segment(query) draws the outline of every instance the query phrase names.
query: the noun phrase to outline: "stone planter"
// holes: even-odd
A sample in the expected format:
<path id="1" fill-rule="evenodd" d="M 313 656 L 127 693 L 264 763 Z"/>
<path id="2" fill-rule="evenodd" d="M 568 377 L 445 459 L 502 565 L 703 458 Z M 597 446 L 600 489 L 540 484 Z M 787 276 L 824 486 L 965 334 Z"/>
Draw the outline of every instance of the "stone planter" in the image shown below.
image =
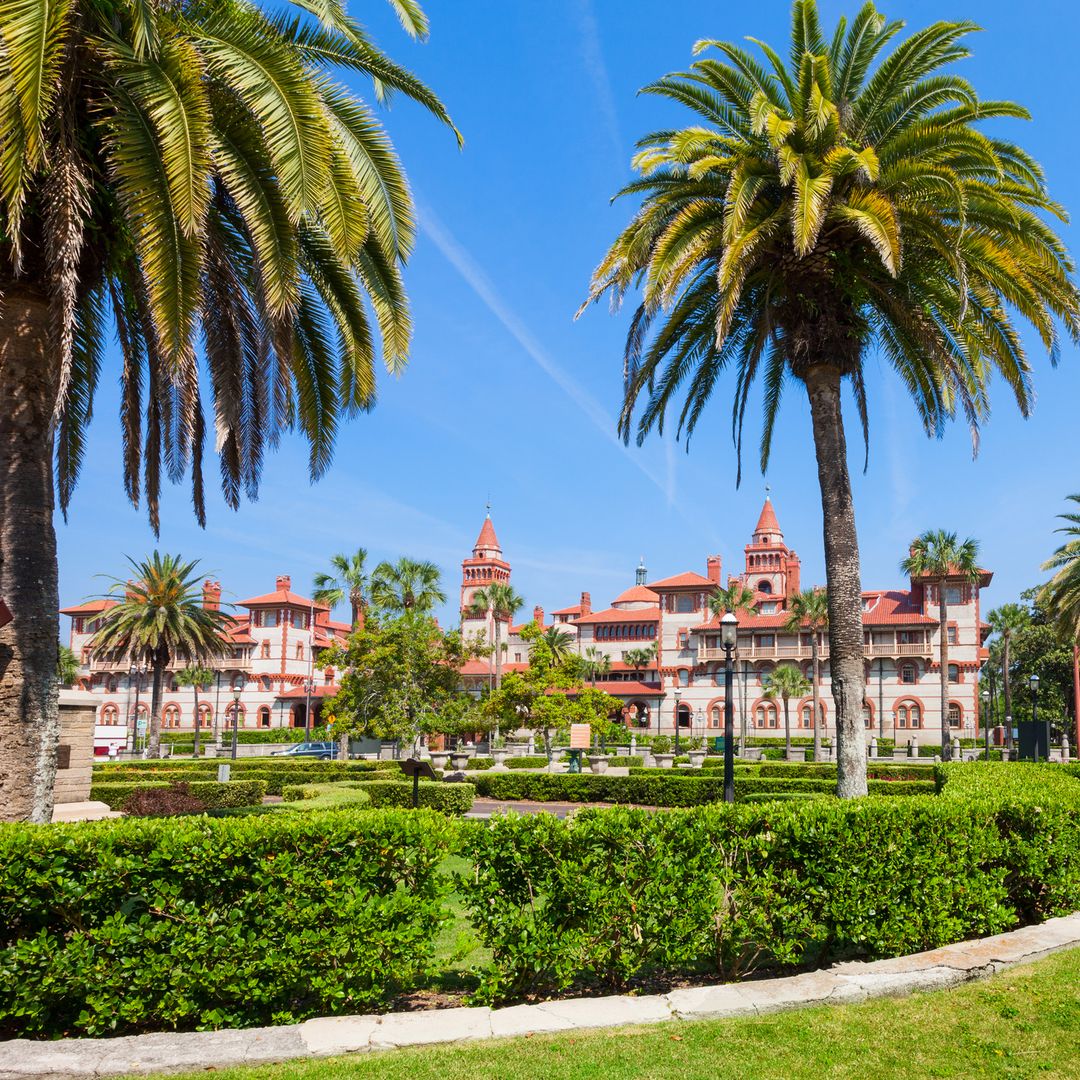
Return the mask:
<path id="1" fill-rule="evenodd" d="M 802 747 L 794 747 L 785 752 L 785 760 L 792 762 L 804 762 L 806 759 L 806 749 Z"/>
<path id="2" fill-rule="evenodd" d="M 430 763 L 433 769 L 439 771 L 445 770 L 451 755 L 446 751 L 432 751 L 430 754 Z"/>
<path id="3" fill-rule="evenodd" d="M 501 768 L 506 766 L 504 764 L 509 753 L 508 749 L 493 749 L 491 752 L 495 768 Z"/>
<path id="4" fill-rule="evenodd" d="M 592 772 L 597 774 L 606 772 L 609 765 L 609 758 L 605 755 L 595 755 L 588 758 L 589 764 Z"/>
<path id="5" fill-rule="evenodd" d="M 763 761 L 763 747 L 746 747 L 741 756 L 748 761 Z"/>
<path id="6" fill-rule="evenodd" d="M 470 758 L 469 753 L 457 752 L 450 753 L 450 760 L 452 768 L 456 771 L 462 771 L 466 769 Z"/>
<path id="7" fill-rule="evenodd" d="M 704 750 L 692 750 L 688 752 L 691 768 L 698 769 L 702 768 L 707 752 Z"/>
<path id="8" fill-rule="evenodd" d="M 657 767 L 667 769 L 672 769 L 675 756 L 674 753 L 655 753 L 653 756 Z"/>

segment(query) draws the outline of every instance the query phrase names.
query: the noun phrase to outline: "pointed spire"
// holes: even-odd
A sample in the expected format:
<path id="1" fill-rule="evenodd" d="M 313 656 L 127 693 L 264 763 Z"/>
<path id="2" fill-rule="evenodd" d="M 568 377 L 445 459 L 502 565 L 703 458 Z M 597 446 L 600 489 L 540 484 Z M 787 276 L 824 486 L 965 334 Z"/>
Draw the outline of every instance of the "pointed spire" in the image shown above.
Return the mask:
<path id="1" fill-rule="evenodd" d="M 754 542 L 760 542 L 759 538 L 763 535 L 782 540 L 782 533 L 771 500 L 768 489 L 766 487 L 766 496 L 754 534 Z"/>
<path id="2" fill-rule="evenodd" d="M 486 517 L 474 547 L 474 557 L 481 558 L 486 554 L 495 553 L 501 557 L 501 549 L 490 516 L 490 504 L 489 502 Z"/>

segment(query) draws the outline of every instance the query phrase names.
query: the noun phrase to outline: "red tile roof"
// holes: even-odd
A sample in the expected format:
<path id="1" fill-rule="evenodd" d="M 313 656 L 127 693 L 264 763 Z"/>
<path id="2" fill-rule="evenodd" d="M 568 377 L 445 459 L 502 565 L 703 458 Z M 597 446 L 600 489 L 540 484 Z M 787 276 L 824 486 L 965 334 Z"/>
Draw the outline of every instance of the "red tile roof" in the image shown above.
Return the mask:
<path id="1" fill-rule="evenodd" d="M 99 599 L 89 601 L 60 610 L 60 614 L 72 616 L 91 614 L 98 614 L 118 605 L 119 601 L 112 599 Z"/>
<path id="2" fill-rule="evenodd" d="M 611 608 L 580 617 L 577 621 L 577 625 L 587 625 L 597 623 L 655 622 L 659 621 L 659 606 L 655 606 L 647 608 L 632 610 L 623 610 Z"/>
<path id="3" fill-rule="evenodd" d="M 768 532 L 780 533 L 781 532 L 775 512 L 769 496 L 766 496 L 765 502 L 762 509 L 757 525 L 755 529 L 755 533 Z"/>
<path id="4" fill-rule="evenodd" d="M 663 696 L 664 690 L 656 684 L 632 680 L 598 680 L 595 688 L 616 696 Z"/>
<path id="5" fill-rule="evenodd" d="M 306 689 L 302 685 L 292 687 L 275 695 L 279 699 L 304 699 L 308 696 Z M 313 687 L 311 697 L 316 698 L 324 698 L 336 694 L 339 688 L 336 684 L 328 686 L 320 683 Z"/>
<path id="6" fill-rule="evenodd" d="M 479 549 L 492 548 L 501 550 L 491 520 L 490 515 L 485 517 L 482 528 L 474 545 L 474 549 Z"/>
<path id="7" fill-rule="evenodd" d="M 645 602 L 651 604 L 657 604 L 659 599 L 658 594 L 646 586 L 640 585 L 636 585 L 622 592 L 613 602 L 614 604 L 636 602 Z"/>
<path id="8" fill-rule="evenodd" d="M 581 605 L 577 604 L 572 606 L 557 610 L 551 613 L 553 615 L 578 615 L 581 611 Z"/>
<path id="9" fill-rule="evenodd" d="M 311 599 L 299 595 L 284 589 L 240 601 L 238 606 L 286 605 L 310 609 L 313 603 Z M 327 605 L 319 603 L 314 603 L 315 611 L 329 610 Z"/>
<path id="10" fill-rule="evenodd" d="M 992 579 L 993 572 L 979 567 L 977 571 L 979 587 L 987 587 Z M 951 567 L 949 577 L 968 580 L 968 576 L 957 567 Z M 933 575 L 927 574 L 915 577 L 913 580 L 918 581 L 924 581 L 933 584 L 936 579 Z"/>
<path id="11" fill-rule="evenodd" d="M 708 578 L 693 572 L 687 572 L 658 581 L 649 583 L 647 587 L 657 591 L 667 589 L 692 588 L 700 588 L 717 589 L 717 583 Z"/>

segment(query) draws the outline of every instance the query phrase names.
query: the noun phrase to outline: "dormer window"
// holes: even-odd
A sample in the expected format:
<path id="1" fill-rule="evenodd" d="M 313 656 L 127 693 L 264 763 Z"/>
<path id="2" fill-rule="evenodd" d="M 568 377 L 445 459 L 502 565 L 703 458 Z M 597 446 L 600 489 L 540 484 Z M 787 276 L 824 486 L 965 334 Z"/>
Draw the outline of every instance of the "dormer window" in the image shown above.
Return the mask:
<path id="1" fill-rule="evenodd" d="M 762 579 L 757 584 L 757 591 L 764 594 L 771 594 L 772 590 L 772 585 L 770 581 L 766 579 Z"/>

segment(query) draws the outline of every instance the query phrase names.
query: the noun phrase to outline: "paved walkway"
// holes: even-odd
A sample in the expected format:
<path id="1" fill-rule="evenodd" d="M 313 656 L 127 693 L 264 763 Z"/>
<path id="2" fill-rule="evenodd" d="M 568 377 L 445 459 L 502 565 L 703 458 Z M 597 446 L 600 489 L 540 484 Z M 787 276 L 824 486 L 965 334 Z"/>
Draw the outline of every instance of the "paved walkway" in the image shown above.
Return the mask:
<path id="1" fill-rule="evenodd" d="M 919 954 L 867 963 L 852 962 L 787 978 L 680 989 L 661 995 L 569 999 L 503 1008 L 459 1008 L 390 1014 L 319 1018 L 290 1026 L 209 1032 L 154 1034 L 110 1039 L 14 1040 L 0 1043 L 0 1080 L 71 1080 L 187 1070 L 205 1070 L 392 1048 L 664 1021 L 716 1019 L 947 988 L 1080 945 L 1080 913 L 993 937 L 956 944 Z"/>

